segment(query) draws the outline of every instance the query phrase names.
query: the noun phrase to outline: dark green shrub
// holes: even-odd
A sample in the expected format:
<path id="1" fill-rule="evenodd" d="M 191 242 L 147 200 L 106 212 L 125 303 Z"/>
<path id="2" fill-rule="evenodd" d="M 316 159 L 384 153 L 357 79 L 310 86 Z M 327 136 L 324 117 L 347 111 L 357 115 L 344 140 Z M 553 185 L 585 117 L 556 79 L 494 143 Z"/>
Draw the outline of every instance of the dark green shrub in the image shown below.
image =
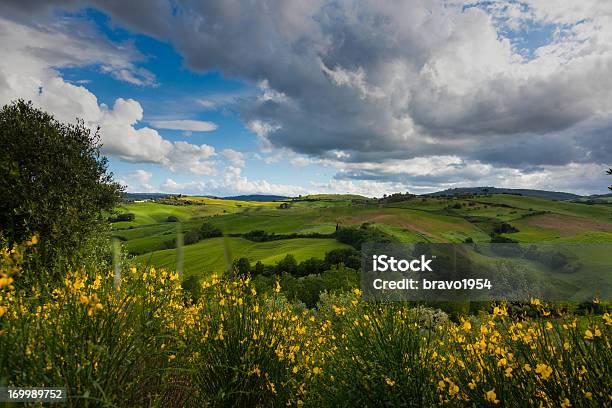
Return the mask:
<path id="1" fill-rule="evenodd" d="M 206 239 L 210 238 L 219 237 L 223 235 L 222 231 L 220 229 L 209 222 L 204 222 L 200 228 L 200 235 L 201 239 Z"/>
<path id="2" fill-rule="evenodd" d="M 195 230 L 191 230 L 184 233 L 183 240 L 184 245 L 189 245 L 194 244 L 200 241 L 200 233 Z"/>

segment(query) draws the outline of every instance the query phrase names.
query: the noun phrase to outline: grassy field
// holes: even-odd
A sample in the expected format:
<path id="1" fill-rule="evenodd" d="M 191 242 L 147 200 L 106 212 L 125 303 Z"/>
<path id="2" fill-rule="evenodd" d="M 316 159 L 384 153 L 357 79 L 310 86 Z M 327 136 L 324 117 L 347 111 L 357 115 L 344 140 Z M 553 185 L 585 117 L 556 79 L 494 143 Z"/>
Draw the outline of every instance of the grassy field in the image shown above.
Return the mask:
<path id="1" fill-rule="evenodd" d="M 332 239 L 290 239 L 257 243 L 240 238 L 212 238 L 184 247 L 185 268 L 184 269 L 185 277 L 203 272 L 222 272 L 228 268 L 228 259 L 236 259 L 242 257 L 246 257 L 252 262 L 260 261 L 266 264 L 273 264 L 281 259 L 287 254 L 292 254 L 298 262 L 313 257 L 320 257 L 332 249 L 348 247 Z M 152 265 L 174 269 L 177 261 L 177 249 L 167 249 L 153 252 L 137 257 L 137 261 L 145 265 Z"/>
<path id="2" fill-rule="evenodd" d="M 125 204 L 117 211 L 136 215 L 134 221 L 113 223 L 113 236 L 121 240 L 130 253 L 137 256 L 140 262 L 149 262 L 155 265 L 173 267 L 176 263 L 176 249 L 168 249 L 179 228 L 184 232 L 198 229 L 206 221 L 221 229 L 226 236 L 235 235 L 226 239 L 234 259 L 245 256 L 253 262 L 260 261 L 270 264 L 290 253 L 300 260 L 312 257 L 322 258 L 327 251 L 344 246 L 333 239 L 303 238 L 257 243 L 235 236 L 257 230 L 278 234 L 332 234 L 337 226 L 360 225 L 367 222 L 402 242 L 464 242 L 467 238 L 477 242 L 489 242 L 491 232 L 502 222 L 511 224 L 519 231 L 502 235 L 520 242 L 583 243 L 601 243 L 612 242 L 612 204 L 588 204 L 503 194 L 467 198 L 418 197 L 399 202 L 384 204 L 361 196 L 345 195 L 324 195 L 308 196 L 288 203 L 288 208 L 281 208 L 280 202 L 254 202 L 198 197 L 182 197 L 192 203 L 188 205 L 173 205 L 150 202 Z M 212 239 L 185 246 L 184 251 L 185 274 L 206 273 L 225 269 L 227 264 L 225 247 L 222 239 Z M 168 216 L 177 217 L 181 222 L 168 222 Z"/>

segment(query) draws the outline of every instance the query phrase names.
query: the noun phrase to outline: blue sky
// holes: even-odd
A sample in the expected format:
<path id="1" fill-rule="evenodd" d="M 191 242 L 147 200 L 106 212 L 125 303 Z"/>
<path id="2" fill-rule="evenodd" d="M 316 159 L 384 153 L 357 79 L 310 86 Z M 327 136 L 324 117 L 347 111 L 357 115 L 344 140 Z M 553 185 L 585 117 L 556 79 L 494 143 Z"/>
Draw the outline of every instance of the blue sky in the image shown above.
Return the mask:
<path id="1" fill-rule="evenodd" d="M 225 149 L 233 149 L 243 154 L 249 177 L 268 181 L 273 184 L 286 185 L 309 186 L 312 182 L 324 184 L 335 172 L 316 164 L 310 164 L 306 175 L 302 167 L 291 166 L 286 152 L 279 151 L 272 154 L 262 154 L 256 135 L 245 126 L 238 112 L 232 107 L 234 99 L 254 97 L 261 92 L 258 86 L 238 78 L 228 78 L 221 71 L 197 72 L 186 66 L 182 57 L 170 44 L 145 35 L 135 33 L 114 25 L 108 16 L 94 9 L 89 8 L 78 13 L 61 13 L 60 17 L 78 18 L 91 22 L 93 27 L 114 43 L 129 43 L 142 55 L 137 65 L 155 75 L 155 84 L 144 86 L 123 81 L 101 71 L 99 66 L 66 67 L 58 70 L 67 81 L 82 84 L 96 96 L 99 102 L 111 106 L 117 97 L 136 99 L 146 113 L 140 126 L 155 126 L 152 122 L 159 120 L 191 120 L 213 122 L 218 128 L 212 131 L 189 131 L 158 128 L 158 132 L 167 140 L 212 145 L 219 153 Z M 188 172 L 172 172 L 155 163 L 134 163 L 109 155 L 110 170 L 133 192 L 148 191 L 164 191 L 163 182 L 169 178 L 179 183 L 188 184 L 196 179 Z M 153 175 L 148 182 L 153 188 L 144 187 L 142 183 L 130 182 L 130 174 L 143 170 Z M 229 185 L 224 188 L 216 189 L 209 194 L 280 193 L 284 191 L 236 191 Z M 202 106 L 201 100 L 213 102 L 215 106 Z M 208 193 L 187 188 L 186 192 Z M 286 193 L 294 193 L 290 188 Z"/>
<path id="2" fill-rule="evenodd" d="M 612 156 L 612 111 L 610 69 L 612 58 L 612 6 L 603 0 L 572 1 L 513 1 L 477 2 L 448 0 L 395 2 L 380 1 L 318 0 L 306 3 L 263 0 L 261 4 L 246 1 L 136 0 L 128 5 L 103 1 L 58 0 L 44 3 L 8 2 L 0 6 L 0 49 L 5 57 L 0 64 L 0 103 L 27 98 L 65 122 L 80 117 L 92 128 L 100 126 L 103 150 L 117 179 L 131 191 L 221 195 L 252 194 L 354 193 L 375 196 L 396 191 L 429 192 L 453 187 L 486 185 L 570 191 L 585 194 L 606 192 L 605 170 Z"/>

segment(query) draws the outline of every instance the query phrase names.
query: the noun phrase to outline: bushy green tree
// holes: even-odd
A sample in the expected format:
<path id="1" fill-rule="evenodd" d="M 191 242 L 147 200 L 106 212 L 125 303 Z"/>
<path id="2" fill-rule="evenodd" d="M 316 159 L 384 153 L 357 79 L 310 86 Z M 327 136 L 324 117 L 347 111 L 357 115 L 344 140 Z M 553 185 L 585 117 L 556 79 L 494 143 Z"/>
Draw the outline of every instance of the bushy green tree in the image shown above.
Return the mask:
<path id="1" fill-rule="evenodd" d="M 196 230 L 190 230 L 185 233 L 183 237 L 183 244 L 186 245 L 191 245 L 196 243 L 199 242 L 200 238 L 200 233 Z"/>
<path id="2" fill-rule="evenodd" d="M 102 215 L 103 211 L 111 211 L 121 200 L 122 187 L 113 180 L 112 173 L 107 173 L 107 159 L 100 154 L 100 137 L 98 131 L 92 132 L 81 119 L 75 124 L 65 124 L 56 120 L 49 114 L 22 100 L 18 100 L 0 109 L 0 230 L 8 244 L 24 241 L 36 234 L 41 238 L 38 248 L 39 266 L 51 267 L 59 262 L 73 264 L 82 259 L 84 253 L 100 250 L 92 241 L 99 237 L 107 237 L 100 230 L 108 227 L 108 221 Z"/>
<path id="3" fill-rule="evenodd" d="M 250 273 L 251 267 L 250 261 L 245 256 L 233 261 L 233 268 L 235 275 L 241 277 L 246 276 Z"/>
<path id="4" fill-rule="evenodd" d="M 284 273 L 295 274 L 297 270 L 297 262 L 295 258 L 292 254 L 287 254 L 283 259 L 278 262 L 276 266 L 276 270 L 278 274 Z"/>
<path id="5" fill-rule="evenodd" d="M 211 223 L 209 222 L 204 222 L 201 226 L 200 231 L 200 235 L 201 239 L 206 239 L 211 238 L 218 237 L 222 236 L 222 231 L 217 227 Z"/>

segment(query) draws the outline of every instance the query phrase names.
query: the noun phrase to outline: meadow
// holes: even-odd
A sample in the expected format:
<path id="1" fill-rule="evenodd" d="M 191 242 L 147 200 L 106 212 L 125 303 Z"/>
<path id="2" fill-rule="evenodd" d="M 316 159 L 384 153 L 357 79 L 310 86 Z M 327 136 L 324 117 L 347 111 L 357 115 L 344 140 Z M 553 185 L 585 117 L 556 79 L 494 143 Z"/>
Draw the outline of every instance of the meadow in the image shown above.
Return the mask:
<path id="1" fill-rule="evenodd" d="M 216 199 L 203 197 L 182 197 L 186 201 L 198 201 L 201 205 L 166 205 L 150 202 L 125 204 L 117 211 L 136 215 L 133 221 L 114 223 L 112 233 L 141 264 L 171 267 L 176 265 L 176 249 L 167 247 L 167 242 L 175 238 L 178 230 L 184 232 L 198 228 L 205 221 L 219 228 L 229 238 L 224 241 L 216 238 L 184 246 L 184 267 L 187 275 L 200 274 L 204 277 L 213 272 L 221 273 L 229 267 L 228 260 L 246 257 L 252 262 L 274 263 L 287 254 L 292 254 L 300 261 L 313 257 L 322 258 L 326 252 L 344 246 L 331 237 L 287 239 L 270 243 L 251 243 L 240 236 L 254 230 L 277 234 L 333 234 L 337 226 L 346 227 L 367 224 L 379 229 L 399 242 L 461 243 L 470 240 L 477 243 L 490 242 L 491 234 L 500 223 L 508 223 L 519 231 L 497 234 L 521 243 L 612 243 L 612 206 L 608 204 L 589 204 L 505 194 L 466 197 L 414 197 L 403 201 L 384 203 L 364 197 L 351 195 L 320 195 L 304 197 L 300 200 L 287 202 L 289 208 L 281 208 L 281 202 L 254 202 Z M 181 223 L 167 221 L 170 215 L 176 217 Z"/>

